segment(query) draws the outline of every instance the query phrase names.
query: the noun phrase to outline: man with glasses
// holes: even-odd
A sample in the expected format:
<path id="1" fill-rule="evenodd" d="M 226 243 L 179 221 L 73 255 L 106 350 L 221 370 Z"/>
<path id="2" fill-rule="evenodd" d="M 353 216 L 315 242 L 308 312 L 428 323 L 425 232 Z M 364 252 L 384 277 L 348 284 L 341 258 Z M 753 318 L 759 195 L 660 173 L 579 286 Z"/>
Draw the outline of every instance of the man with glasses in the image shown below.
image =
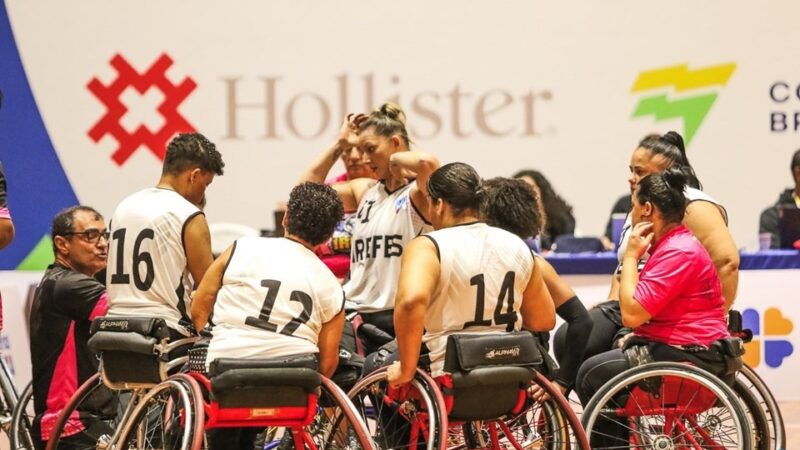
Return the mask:
<path id="1" fill-rule="evenodd" d="M 201 207 L 205 202 L 205 191 L 216 175 L 223 175 L 224 163 L 214 144 L 199 133 L 179 134 L 168 144 L 160 180 L 156 186 L 134 193 L 126 198 L 118 205 L 110 222 L 111 236 L 108 265 L 109 316 L 139 316 L 164 318 L 174 339 L 193 334 L 193 327 L 190 315 L 190 294 L 200 281 L 213 260 L 209 229 Z"/>
<path id="2" fill-rule="evenodd" d="M 93 277 L 106 266 L 109 233 L 106 228 L 103 217 L 93 208 L 86 206 L 75 206 L 60 211 L 53 220 L 51 233 L 55 262 L 48 267 L 35 292 L 30 317 L 30 336 L 35 418 L 32 433 L 38 448 L 43 448 L 58 415 L 78 387 L 98 370 L 98 362 L 87 346 L 91 321 L 96 317 L 104 315 L 107 309 L 107 294 L 104 286 Z M 113 409 L 111 396 L 99 395 L 92 411 Z M 83 425 L 90 429 L 101 424 L 84 420 Z"/>

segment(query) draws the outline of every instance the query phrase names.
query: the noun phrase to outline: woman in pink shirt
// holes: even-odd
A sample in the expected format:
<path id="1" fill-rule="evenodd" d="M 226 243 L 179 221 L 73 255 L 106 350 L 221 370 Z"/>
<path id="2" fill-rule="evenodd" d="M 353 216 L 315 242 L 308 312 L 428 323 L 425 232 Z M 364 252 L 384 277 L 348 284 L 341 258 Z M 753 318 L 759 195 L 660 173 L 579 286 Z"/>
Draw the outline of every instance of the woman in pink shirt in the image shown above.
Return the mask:
<path id="1" fill-rule="evenodd" d="M 646 345 L 655 361 L 687 361 L 721 377 L 726 371 L 726 359 L 715 342 L 729 336 L 725 316 L 725 304 L 720 280 L 713 262 L 703 246 L 682 222 L 687 202 L 684 191 L 688 176 L 676 169 L 669 169 L 665 172 L 648 175 L 641 180 L 632 197 L 633 208 L 632 213 L 633 230 L 623 258 L 620 282 L 620 305 L 623 324 L 634 329 L 634 333 L 624 348 L 634 345 Z M 621 348 L 593 356 L 584 362 L 578 373 L 576 386 L 580 398 L 584 406 L 601 386 L 616 375 L 631 367 Z M 649 247 L 650 257 L 640 273 L 637 269 L 637 262 Z"/>

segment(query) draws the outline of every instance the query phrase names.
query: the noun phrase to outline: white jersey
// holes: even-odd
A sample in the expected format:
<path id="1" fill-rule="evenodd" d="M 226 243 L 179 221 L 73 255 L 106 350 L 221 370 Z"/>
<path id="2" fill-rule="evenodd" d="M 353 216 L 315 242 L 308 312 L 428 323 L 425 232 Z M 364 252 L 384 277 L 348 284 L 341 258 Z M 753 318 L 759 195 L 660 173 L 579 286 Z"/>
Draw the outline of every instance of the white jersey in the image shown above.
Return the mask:
<path id="1" fill-rule="evenodd" d="M 434 376 L 440 374 L 443 368 L 447 336 L 457 332 L 479 333 L 519 330 L 522 324 L 520 309 L 524 291 L 529 282 L 534 266 L 533 254 L 526 244 L 516 235 L 482 223 L 461 225 L 432 232 L 424 236 L 433 241 L 438 250 L 441 268 L 440 278 L 426 313 L 423 342 L 430 351 L 431 369 Z"/>
<path id="2" fill-rule="evenodd" d="M 432 229 L 412 203 L 410 196 L 411 189 L 415 181 L 390 193 L 383 183 L 379 182 L 365 193 L 353 221 L 353 234 L 351 240 L 351 255 L 350 278 L 344 288 L 349 307 L 362 312 L 373 312 L 393 309 L 403 250 L 406 244 L 415 237 Z"/>
<path id="3" fill-rule="evenodd" d="M 288 238 L 272 238 L 248 237 L 235 241 L 232 254 L 223 274 L 222 286 L 217 295 L 212 317 L 213 325 L 206 361 L 208 365 L 216 358 L 262 359 L 319 352 L 317 345 L 322 326 L 342 311 L 344 304 L 343 291 L 336 278 L 314 253 L 303 245 Z"/>
<path id="4" fill-rule="evenodd" d="M 196 206 L 174 191 L 161 188 L 149 188 L 133 194 L 122 201 L 115 210 L 110 223 L 111 238 L 108 251 L 107 282 L 109 298 L 109 315 L 160 317 L 164 318 L 168 326 L 184 334 L 188 334 L 186 328 L 189 324 L 190 298 L 193 283 L 189 274 L 183 240 L 183 230 L 188 220 L 201 212 Z"/>
<path id="5" fill-rule="evenodd" d="M 684 191 L 684 195 L 686 196 L 688 203 L 696 201 L 707 201 L 717 206 L 722 214 L 726 224 L 728 219 L 726 210 L 721 204 L 709 195 L 698 189 L 687 186 Z M 620 235 L 619 246 L 617 250 L 618 261 L 619 263 L 615 273 L 621 273 L 623 257 L 629 241 L 632 228 L 632 221 L 630 213 L 628 213 Z M 637 266 L 640 272 L 643 268 L 645 263 L 650 255 L 648 250 L 639 261 Z"/>

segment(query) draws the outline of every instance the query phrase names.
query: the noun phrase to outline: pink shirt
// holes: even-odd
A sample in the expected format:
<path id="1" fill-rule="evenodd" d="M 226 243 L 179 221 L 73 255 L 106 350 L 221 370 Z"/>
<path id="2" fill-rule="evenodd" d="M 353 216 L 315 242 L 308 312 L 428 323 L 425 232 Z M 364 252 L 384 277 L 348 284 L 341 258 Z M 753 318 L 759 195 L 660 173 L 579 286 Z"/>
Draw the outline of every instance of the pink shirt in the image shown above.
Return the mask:
<path id="1" fill-rule="evenodd" d="M 721 285 L 716 269 L 708 253 L 687 227 L 680 225 L 666 234 L 650 251 L 651 255 L 640 274 L 640 278 L 633 296 L 651 316 L 650 321 L 637 328 L 635 334 L 655 341 L 673 345 L 701 344 L 707 346 L 714 341 L 728 336 Z"/>

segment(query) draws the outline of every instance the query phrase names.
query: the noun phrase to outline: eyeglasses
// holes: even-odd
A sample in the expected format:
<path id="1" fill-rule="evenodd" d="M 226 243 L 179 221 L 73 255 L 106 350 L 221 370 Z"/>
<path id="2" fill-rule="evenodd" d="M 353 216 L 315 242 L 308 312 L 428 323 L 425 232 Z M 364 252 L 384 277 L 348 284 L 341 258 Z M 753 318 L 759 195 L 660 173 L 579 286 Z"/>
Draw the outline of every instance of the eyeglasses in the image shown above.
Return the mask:
<path id="1" fill-rule="evenodd" d="M 81 232 L 70 232 L 61 234 L 64 236 L 69 236 L 76 235 L 80 236 L 87 242 L 93 244 L 97 244 L 101 236 L 108 242 L 111 233 L 107 230 L 89 229 Z"/>

